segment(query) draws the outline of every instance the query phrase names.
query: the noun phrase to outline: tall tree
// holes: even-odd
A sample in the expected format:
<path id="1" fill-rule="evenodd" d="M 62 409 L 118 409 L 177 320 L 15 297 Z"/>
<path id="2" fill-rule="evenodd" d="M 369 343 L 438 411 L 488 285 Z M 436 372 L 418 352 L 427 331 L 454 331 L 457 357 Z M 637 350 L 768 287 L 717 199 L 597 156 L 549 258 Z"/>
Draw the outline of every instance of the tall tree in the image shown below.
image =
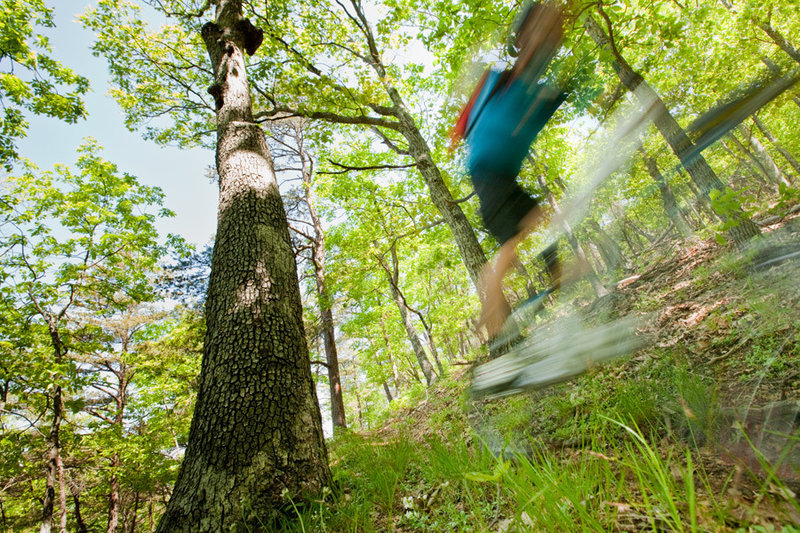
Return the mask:
<path id="1" fill-rule="evenodd" d="M 336 3 L 339 8 L 313 5 L 296 10 L 304 25 L 298 29 L 287 17 L 270 16 L 271 7 L 262 17 L 263 23 L 269 26 L 268 37 L 277 54 L 284 55 L 294 69 L 274 69 L 274 63 L 264 64 L 258 75 L 266 79 L 277 79 L 277 83 L 260 93 L 273 107 L 262 112 L 263 120 L 289 115 L 369 128 L 383 144 L 417 169 L 428 189 L 430 197 L 452 234 L 468 274 L 478 289 L 481 269 L 486 262 L 486 257 L 467 218 L 453 195 L 437 162 L 430 144 L 423 134 L 424 120 L 413 114 L 408 102 L 410 90 L 426 91 L 417 66 L 411 65 L 403 76 L 400 65 L 386 64 L 383 47 L 394 38 L 392 32 L 401 32 L 400 17 L 407 13 L 407 6 L 394 5 L 379 23 L 371 23 L 360 0 Z M 329 61 L 329 57 L 340 58 L 358 84 L 341 83 L 340 65 Z M 315 86 L 320 94 L 316 99 L 298 98 L 297 86 Z M 402 78 L 417 80 L 417 87 L 409 86 Z"/>
<path id="2" fill-rule="evenodd" d="M 313 271 L 314 286 L 319 312 L 321 330 L 331 401 L 331 417 L 334 428 L 346 428 L 346 420 L 340 373 L 333 314 L 333 301 L 328 287 L 329 283 L 327 279 L 325 231 L 316 202 L 314 187 L 315 169 L 315 159 L 307 145 L 308 140 L 306 134 L 309 125 L 306 120 L 298 119 L 290 120 L 274 124 L 269 135 L 275 146 L 273 153 L 277 161 L 281 155 L 289 159 L 287 173 L 293 176 L 299 173 L 300 186 L 298 191 L 294 191 L 294 205 L 289 206 L 290 215 L 296 218 L 289 227 L 302 243 L 298 248 L 298 256 L 304 248 L 309 251 L 308 260 Z"/>
<path id="3" fill-rule="evenodd" d="M 242 16 L 241 0 L 219 0 L 205 3 L 215 7 L 214 21 L 203 25 L 201 34 L 215 74 L 208 90 L 215 100 L 217 129 L 216 156 L 220 195 L 218 221 L 206 307 L 207 332 L 197 400 L 186 452 L 173 493 L 157 530 L 161 532 L 217 531 L 258 526 L 276 514 L 286 490 L 295 498 L 307 491 L 318 491 L 330 482 L 320 414 L 313 383 L 301 314 L 300 292 L 287 221 L 264 134 L 254 121 L 244 53 L 254 54 L 262 42 L 263 33 Z"/>
<path id="4" fill-rule="evenodd" d="M 100 441 L 99 454 L 107 460 L 108 506 L 107 533 L 117 533 L 124 515 L 122 485 L 126 458 L 123 454 L 130 433 L 126 426 L 131 427 L 129 409 L 135 386 L 134 381 L 139 369 L 135 352 L 138 338 L 143 330 L 150 324 L 164 318 L 164 313 L 154 312 L 141 306 L 137 302 L 129 301 L 128 306 L 112 316 L 89 318 L 103 333 L 99 351 L 78 357 L 84 373 L 91 373 L 89 385 L 93 393 L 87 404 L 87 410 L 94 418 L 96 423 L 92 430 L 93 437 Z"/>
<path id="5" fill-rule="evenodd" d="M 765 137 L 791 166 L 798 177 L 800 178 L 800 164 L 791 152 L 781 145 L 769 129 L 756 114 L 752 118 L 755 125 Z"/>
<path id="6" fill-rule="evenodd" d="M 396 241 L 390 245 L 389 253 L 391 260 L 391 266 L 387 265 L 383 257 L 377 258 L 381 266 L 384 270 L 387 276 L 390 287 L 391 294 L 400 314 L 402 322 L 407 334 L 413 350 L 426 381 L 429 386 L 436 380 L 436 376 L 411 319 L 411 311 L 400 287 L 399 266 L 396 249 Z"/>
<path id="7" fill-rule="evenodd" d="M 691 234 L 691 230 L 681 214 L 677 201 L 671 187 L 659 169 L 656 159 L 648 155 L 646 151 L 642 148 L 641 152 L 642 158 L 648 173 L 656 184 L 658 188 L 664 209 L 668 217 L 678 230 L 683 237 L 687 237 Z"/>

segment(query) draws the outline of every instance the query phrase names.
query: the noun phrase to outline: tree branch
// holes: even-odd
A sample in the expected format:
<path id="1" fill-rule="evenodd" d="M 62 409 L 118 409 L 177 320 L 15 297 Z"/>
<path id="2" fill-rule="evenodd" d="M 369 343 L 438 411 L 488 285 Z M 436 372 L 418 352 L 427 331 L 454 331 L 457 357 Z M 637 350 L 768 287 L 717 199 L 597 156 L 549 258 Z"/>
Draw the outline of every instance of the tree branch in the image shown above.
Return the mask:
<path id="1" fill-rule="evenodd" d="M 119 399 L 117 395 L 104 389 L 98 385 L 93 383 L 90 383 L 89 385 L 99 391 L 107 395 L 116 402 L 119 403 Z"/>
<path id="2" fill-rule="evenodd" d="M 89 414 L 96 417 L 97 418 L 104 421 L 110 425 L 115 425 L 116 423 L 114 420 L 100 413 L 93 409 L 88 409 Z"/>
<path id="3" fill-rule="evenodd" d="M 331 112 L 327 112 L 301 111 L 292 109 L 285 106 L 276 106 L 272 110 L 259 112 L 254 117 L 255 122 L 260 123 L 277 120 L 282 120 L 294 117 L 302 117 L 314 120 L 320 120 L 328 122 L 343 124 L 362 125 L 387 128 L 397 131 L 401 131 L 401 126 L 399 122 L 395 122 L 380 118 L 370 117 L 364 115 L 356 117 L 341 115 Z"/>
<path id="4" fill-rule="evenodd" d="M 405 169 L 415 167 L 416 163 L 400 165 L 380 165 L 358 166 L 351 166 L 338 163 L 332 160 L 328 159 L 328 162 L 333 165 L 342 169 L 338 171 L 321 171 L 317 174 L 323 174 L 336 175 L 345 174 L 351 171 L 382 170 L 385 169 Z"/>
<path id="5" fill-rule="evenodd" d="M 612 23 L 609 16 L 604 10 L 602 6 L 602 2 L 598 2 L 597 5 L 598 11 L 601 16 L 604 20 L 606 24 L 608 31 L 609 44 L 612 52 L 616 59 L 619 61 L 622 59 L 622 55 L 617 47 L 614 35 Z"/>
<path id="6" fill-rule="evenodd" d="M 315 238 L 311 236 L 293 225 L 289 224 L 289 229 L 290 229 L 295 233 L 301 236 L 311 242 L 315 242 Z M 299 249 L 304 247 L 300 247 L 298 250 L 299 252 Z"/>
<path id="7" fill-rule="evenodd" d="M 39 429 L 36 425 L 39 419 L 35 421 L 31 421 L 28 417 L 23 414 L 14 411 L 10 411 L 5 409 L 0 409 L 0 413 L 3 413 L 21 418 L 29 424 L 29 428 L 33 429 L 42 436 L 46 436 Z"/>
<path id="8" fill-rule="evenodd" d="M 401 148 L 394 143 L 389 137 L 376 127 L 371 127 L 372 131 L 379 137 L 385 145 L 397 153 L 403 155 L 410 155 L 410 152 L 406 149 Z"/>
<path id="9" fill-rule="evenodd" d="M 385 116 L 389 116 L 398 117 L 399 114 L 395 106 L 389 107 L 380 105 L 372 103 L 367 103 L 367 106 L 377 113 Z"/>
<path id="10" fill-rule="evenodd" d="M 170 16 L 174 16 L 180 18 L 198 18 L 202 17 L 205 13 L 211 6 L 211 0 L 205 0 L 199 11 L 195 13 L 175 12 L 168 11 L 161 0 L 155 0 L 158 7 L 165 15 Z"/>
<path id="11" fill-rule="evenodd" d="M 470 194 L 463 198 L 451 201 L 454 203 L 457 204 L 464 203 L 476 195 L 475 191 L 473 190 Z"/>
<path id="12" fill-rule="evenodd" d="M 285 50 L 291 53 L 299 62 L 303 67 L 314 75 L 322 77 L 323 75 L 322 71 L 318 68 L 310 61 L 298 50 L 292 46 L 279 36 L 274 34 L 267 25 L 268 30 L 266 32 L 269 37 L 283 46 Z"/>

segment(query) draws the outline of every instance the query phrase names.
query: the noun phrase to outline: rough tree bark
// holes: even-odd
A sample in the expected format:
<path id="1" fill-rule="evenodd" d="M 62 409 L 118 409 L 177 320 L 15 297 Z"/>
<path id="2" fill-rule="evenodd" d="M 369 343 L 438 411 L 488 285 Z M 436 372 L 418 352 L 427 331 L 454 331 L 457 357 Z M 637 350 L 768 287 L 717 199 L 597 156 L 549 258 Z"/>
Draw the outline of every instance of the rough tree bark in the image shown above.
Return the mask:
<path id="1" fill-rule="evenodd" d="M 602 27 L 591 16 L 586 19 L 584 26 L 589 35 L 599 47 L 603 48 L 614 56 L 613 67 L 620 80 L 630 92 L 635 92 L 654 105 L 656 113 L 654 120 L 655 125 L 698 187 L 705 198 L 713 190 L 724 191 L 725 187 L 702 155 L 689 157 L 693 144 L 686 133 L 680 126 L 659 96 L 638 72 L 634 71 L 617 48 L 612 34 L 606 34 Z M 760 228 L 745 216 L 741 210 L 734 210 L 729 213 L 716 213 L 723 219 L 731 218 L 736 222 L 728 232 L 735 244 L 742 246 L 751 238 L 760 234 Z M 610 21 L 601 8 L 600 12 L 610 29 Z"/>
<path id="2" fill-rule="evenodd" d="M 262 41 L 263 33 L 242 16 L 241 0 L 215 0 L 216 20 L 203 25 L 202 34 L 216 77 L 208 92 L 214 96 L 217 110 L 217 167 L 220 191 L 218 222 L 206 306 L 207 328 L 196 404 L 186 454 L 165 513 L 157 527 L 160 533 L 260 530 L 284 503 L 283 490 L 294 498 L 323 489 L 331 479 L 302 320 L 299 286 L 287 221 L 264 134 L 254 121 L 243 52 L 253 55 Z"/>

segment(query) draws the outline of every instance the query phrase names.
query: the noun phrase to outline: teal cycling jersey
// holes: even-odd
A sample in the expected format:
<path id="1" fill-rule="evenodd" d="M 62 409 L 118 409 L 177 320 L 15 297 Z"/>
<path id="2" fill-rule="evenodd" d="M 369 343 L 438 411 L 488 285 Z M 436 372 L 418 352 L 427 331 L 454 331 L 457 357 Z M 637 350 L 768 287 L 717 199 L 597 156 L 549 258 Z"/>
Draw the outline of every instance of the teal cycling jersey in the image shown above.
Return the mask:
<path id="1" fill-rule="evenodd" d="M 493 174 L 514 177 L 518 174 L 533 141 L 549 119 L 564 100 L 565 94 L 546 84 L 528 84 L 518 78 L 506 83 L 504 73 L 492 69 L 488 74 L 470 115 L 467 127 L 466 141 L 468 149 L 467 164 L 471 174 L 475 175 L 476 171 L 488 171 Z"/>

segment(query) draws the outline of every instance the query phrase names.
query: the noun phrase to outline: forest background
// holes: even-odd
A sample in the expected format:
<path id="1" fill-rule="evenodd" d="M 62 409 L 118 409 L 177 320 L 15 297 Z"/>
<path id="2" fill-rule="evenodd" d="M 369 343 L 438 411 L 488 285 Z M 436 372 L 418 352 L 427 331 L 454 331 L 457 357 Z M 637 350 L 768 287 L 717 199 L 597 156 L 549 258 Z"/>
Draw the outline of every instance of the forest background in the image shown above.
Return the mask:
<path id="1" fill-rule="evenodd" d="M 212 530 L 237 524 L 263 524 L 293 496 L 331 484 L 316 395 L 331 426 L 370 430 L 428 395 L 430 387 L 483 354 L 475 329 L 478 273 L 497 245 L 482 228 L 459 151 L 448 151 L 448 130 L 485 64 L 507 62 L 506 30 L 521 6 L 514 2 L 387 1 L 376 5 L 355 2 L 99 1 L 80 16 L 96 59 L 58 33 L 72 19 L 67 7 L 35 0 L 4 0 L 2 7 L 2 148 L 3 182 L 0 403 L 2 411 L 1 526 L 10 530 L 151 531 L 163 513 L 162 530 Z M 676 142 L 706 110 L 764 80 L 797 70 L 800 54 L 791 39 L 800 24 L 796 2 L 569 3 L 565 47 L 549 77 L 573 83 L 573 94 L 540 136 L 520 179 L 556 213 L 581 186 L 592 150 L 614 128 L 619 108 L 637 103 L 632 89 L 646 87 L 660 106 L 639 147 L 595 195 L 579 225 L 566 227 L 566 256 L 579 256 L 593 265 L 585 281 L 570 289 L 574 305 L 589 305 L 613 292 L 618 281 L 643 270 L 665 242 L 684 248 L 705 238 L 722 247 L 743 244 L 762 232 L 764 218 L 782 215 L 798 202 L 800 101 L 795 88 L 783 93 L 687 164 L 690 144 Z M 551 237 L 544 231 L 527 240 L 507 295 L 512 306 L 547 287 L 538 254 Z M 232 479 L 212 471 L 220 433 L 238 484 L 231 502 L 208 496 L 213 513 L 196 506 L 197 494 L 175 485 L 184 453 L 184 488 L 195 475 L 224 487 Z M 307 455 L 288 458 L 282 475 L 244 456 L 270 462 L 295 447 Z M 216 220 L 241 241 L 219 230 L 214 258 L 206 239 Z M 219 414 L 228 400 L 235 403 L 233 423 Z M 99 98 L 107 79 L 116 108 Z M 186 524 L 201 513 L 208 516 L 201 529 Z M 206 403 L 192 421 L 198 390 Z M 228 376 L 217 389 L 217 363 Z M 275 205 L 279 183 L 285 213 Z M 114 126 L 120 107 L 126 129 Z M 219 189 L 220 214 L 210 206 Z M 245 301 L 248 313 L 228 312 Z M 230 108 L 247 92 L 248 104 Z M 263 401 L 273 393 L 285 403 Z M 274 434 L 289 440 L 270 445 Z"/>

